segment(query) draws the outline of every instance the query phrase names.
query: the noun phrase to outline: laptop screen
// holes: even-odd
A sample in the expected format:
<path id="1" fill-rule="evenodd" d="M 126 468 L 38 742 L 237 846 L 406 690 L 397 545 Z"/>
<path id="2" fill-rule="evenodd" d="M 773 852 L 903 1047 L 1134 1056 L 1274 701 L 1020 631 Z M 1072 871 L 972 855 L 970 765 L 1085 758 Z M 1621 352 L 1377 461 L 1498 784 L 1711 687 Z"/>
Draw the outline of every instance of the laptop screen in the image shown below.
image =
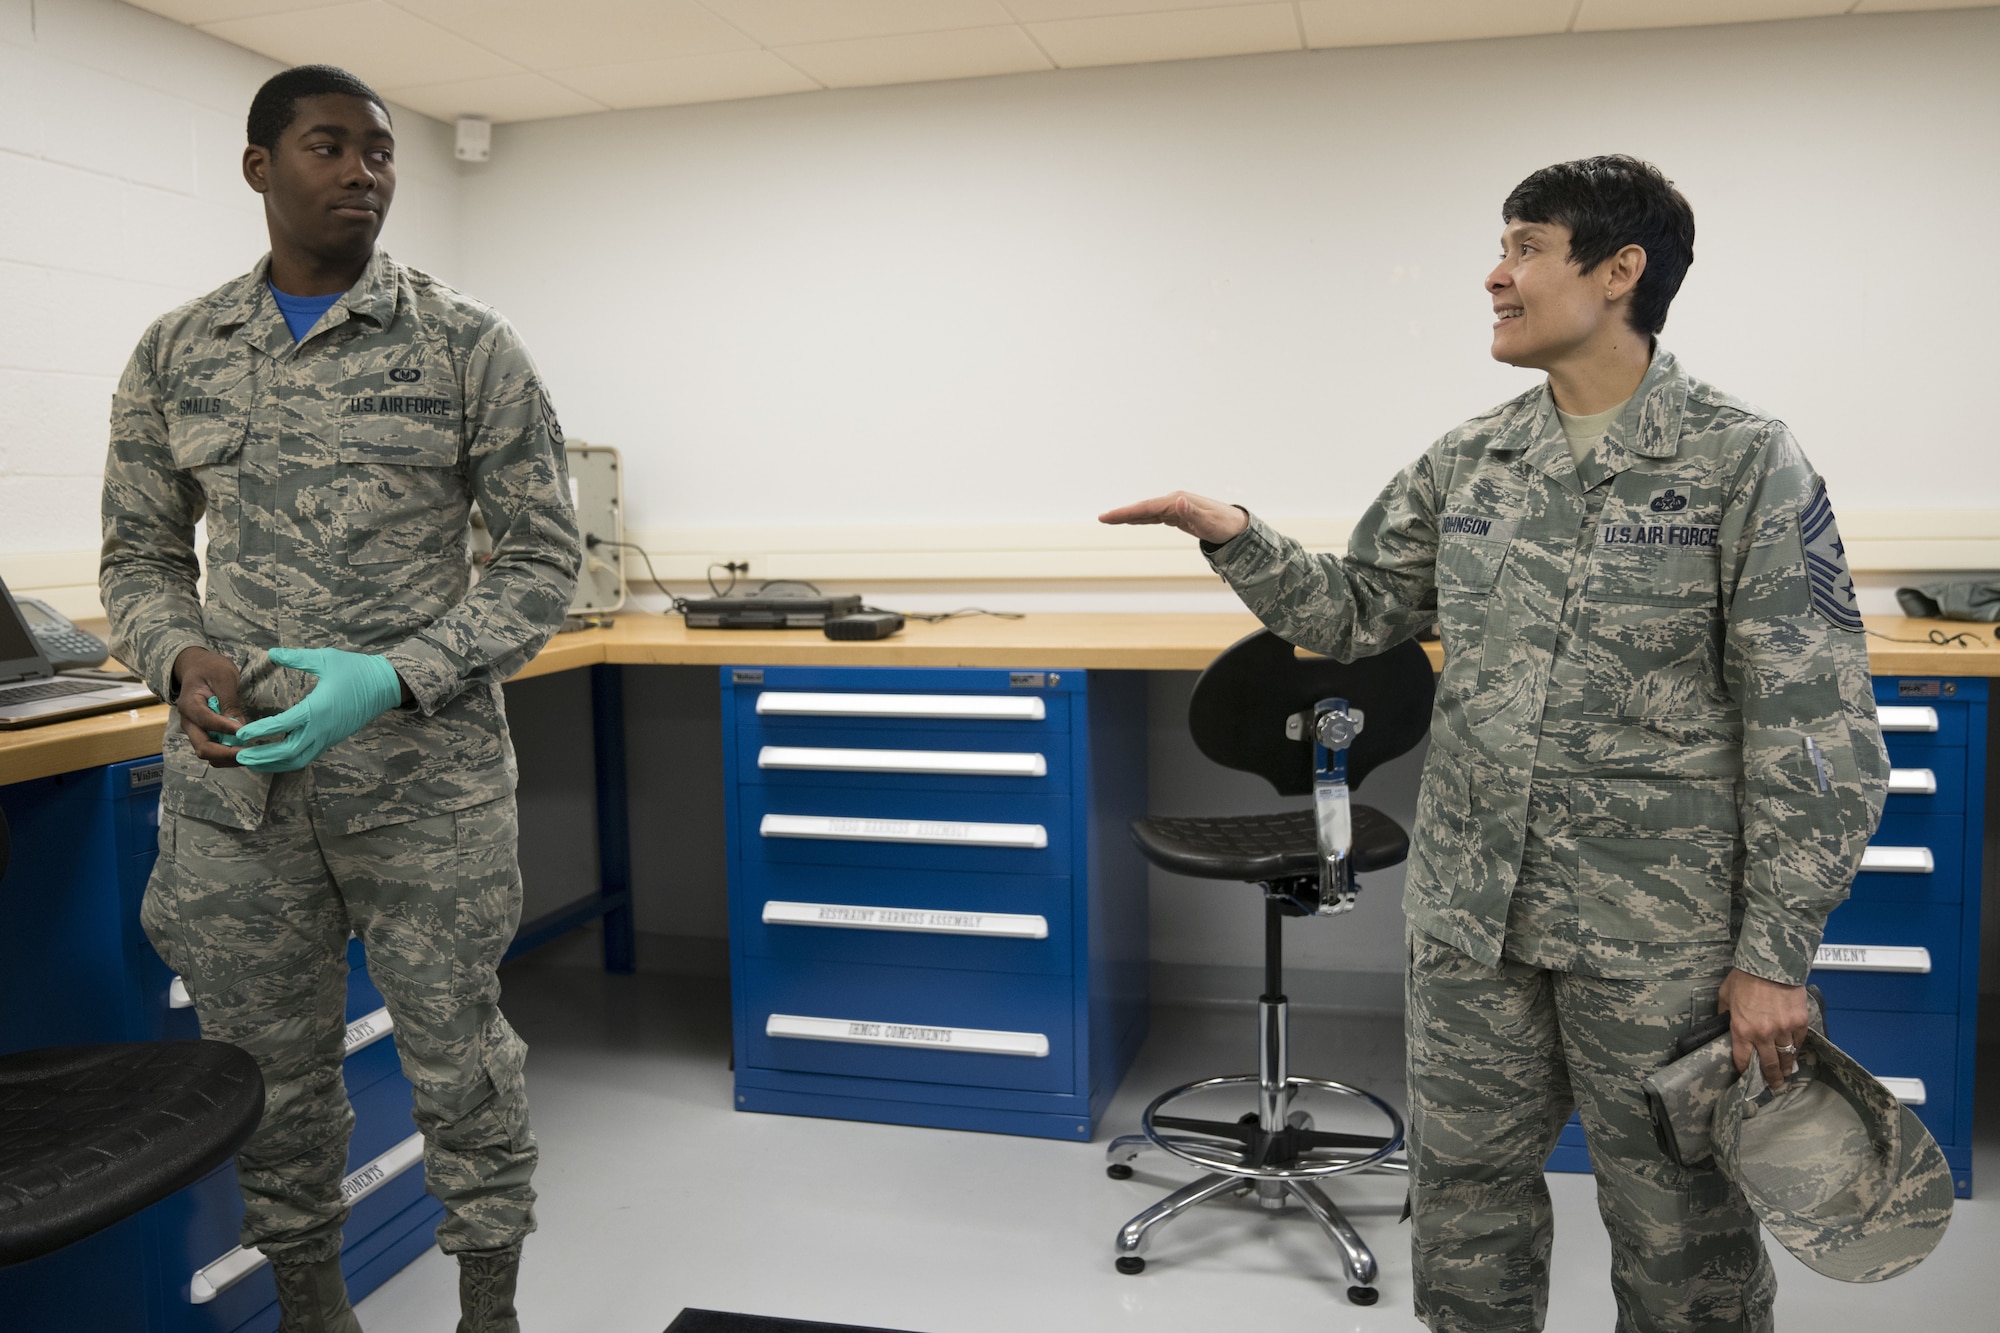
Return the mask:
<path id="1" fill-rule="evenodd" d="M 0 582 L 0 682 L 19 679 L 31 674 L 40 676 L 50 674 L 50 669 L 4 582 Z"/>

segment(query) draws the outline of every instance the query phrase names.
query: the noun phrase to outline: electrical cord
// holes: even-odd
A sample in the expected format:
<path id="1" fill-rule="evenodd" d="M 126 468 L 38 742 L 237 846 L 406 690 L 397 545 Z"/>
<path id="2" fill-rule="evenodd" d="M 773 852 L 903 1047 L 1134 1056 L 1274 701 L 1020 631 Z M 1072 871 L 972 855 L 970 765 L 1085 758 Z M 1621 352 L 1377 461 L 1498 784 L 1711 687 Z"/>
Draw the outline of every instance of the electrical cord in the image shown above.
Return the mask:
<path id="1" fill-rule="evenodd" d="M 748 572 L 747 562 L 711 562 L 705 576 L 712 594 L 718 597 L 728 596 L 735 589 L 739 575 Z M 943 613 L 893 612 L 909 620 L 937 623 L 957 618 L 983 615 L 1003 619 L 1022 619 L 1023 613 L 999 612 L 977 607 L 966 607 Z M 648 572 L 649 579 L 665 594 L 666 590 L 644 548 L 634 543 L 609 539 L 590 534 L 585 539 L 586 549 L 595 550 L 600 544 L 637 552 Z M 807 590 L 807 595 L 825 596 L 816 584 L 806 580 L 777 579 L 762 581 L 753 595 L 763 596 L 778 587 L 794 587 Z M 667 611 L 652 614 L 686 614 L 688 600 L 667 592 L 670 605 Z M 719 567 L 730 575 L 728 587 L 717 588 L 713 572 Z M 863 606 L 863 611 L 884 612 L 885 608 Z"/>
<path id="2" fill-rule="evenodd" d="M 1929 630 L 1925 639 L 1897 637 L 1873 629 L 1864 631 L 1870 636 L 1897 643 L 1926 644 L 1937 646 L 1981 647 L 1985 640 L 1971 631 L 1960 631 L 1948 634 L 1940 629 Z M 2000 627 L 1995 627 L 1995 639 L 2000 639 Z"/>

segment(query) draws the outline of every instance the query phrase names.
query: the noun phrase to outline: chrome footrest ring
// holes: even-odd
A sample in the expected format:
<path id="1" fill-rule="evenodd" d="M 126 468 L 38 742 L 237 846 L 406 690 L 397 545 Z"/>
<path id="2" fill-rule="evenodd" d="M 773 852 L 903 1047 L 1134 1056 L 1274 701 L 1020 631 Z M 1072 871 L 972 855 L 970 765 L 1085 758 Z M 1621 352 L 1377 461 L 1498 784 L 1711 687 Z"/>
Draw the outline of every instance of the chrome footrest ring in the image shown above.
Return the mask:
<path id="1" fill-rule="evenodd" d="M 1153 1124 L 1157 1112 L 1182 1097 L 1218 1088 L 1241 1086 L 1256 1092 L 1262 1085 L 1258 1075 L 1210 1077 L 1173 1088 L 1157 1096 L 1141 1114 L 1140 1129 L 1154 1147 L 1208 1171 L 1255 1180 L 1304 1180 L 1367 1169 L 1376 1166 L 1403 1149 L 1405 1125 L 1398 1111 L 1380 1098 L 1364 1090 L 1330 1080 L 1295 1076 L 1286 1079 L 1287 1090 L 1311 1089 L 1354 1098 L 1370 1104 L 1388 1120 L 1391 1131 L 1379 1149 L 1340 1160 L 1296 1163 L 1286 1166 L 1250 1166 L 1243 1163 L 1239 1154 L 1233 1161 L 1219 1142 L 1214 1153 L 1190 1139 L 1184 1131 L 1162 1132 Z"/>

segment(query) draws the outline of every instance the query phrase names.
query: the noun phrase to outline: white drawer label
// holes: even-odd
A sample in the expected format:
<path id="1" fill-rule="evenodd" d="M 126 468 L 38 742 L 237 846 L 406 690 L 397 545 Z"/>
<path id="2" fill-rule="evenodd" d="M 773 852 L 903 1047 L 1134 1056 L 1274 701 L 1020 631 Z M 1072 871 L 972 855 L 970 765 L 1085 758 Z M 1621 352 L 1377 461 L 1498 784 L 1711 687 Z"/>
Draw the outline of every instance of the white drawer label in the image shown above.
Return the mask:
<path id="1" fill-rule="evenodd" d="M 351 1206 L 422 1161 L 423 1141 L 421 1133 L 412 1135 L 343 1179 L 341 1187 L 344 1201 Z M 267 1262 L 261 1251 L 238 1246 L 195 1272 L 190 1283 L 190 1303 L 198 1305 L 208 1303 Z"/>
<path id="2" fill-rule="evenodd" d="M 1887 790 L 1891 794 L 1920 795 L 1931 795 L 1937 792 L 1937 781 L 1934 771 L 1927 768 L 1911 769 L 1891 769 Z"/>
<path id="3" fill-rule="evenodd" d="M 1933 873 L 1935 866 L 1931 850 L 1925 847 L 1903 847 L 1870 845 L 1865 848 L 1859 869 L 1865 872 L 1919 874 Z"/>
<path id="4" fill-rule="evenodd" d="M 1915 1078 L 1879 1077 L 1877 1081 L 1887 1088 L 1898 1101 L 1904 1104 L 1916 1106 L 1925 1104 L 1927 1095 L 1925 1085 L 1921 1079 Z"/>
<path id="5" fill-rule="evenodd" d="M 1878 707 L 1878 721 L 1881 729 L 1886 732 L 1917 732 L 1934 733 L 1939 730 L 1939 718 L 1936 710 L 1930 706 L 1884 705 Z"/>
<path id="6" fill-rule="evenodd" d="M 946 695 L 786 692 L 760 692 L 755 708 L 759 716 L 839 716 L 889 718 L 929 718 L 1016 721 L 1041 721 L 1047 716 L 1043 697 L 1028 695 Z"/>
<path id="7" fill-rule="evenodd" d="M 1041 753 L 972 752 L 763 746 L 758 754 L 759 769 L 849 772 L 878 772 L 976 776 L 1045 777 L 1048 762 Z"/>
<path id="8" fill-rule="evenodd" d="M 894 819 L 878 819 L 764 814 L 759 826 L 762 837 L 982 846 L 1038 849 L 1047 847 L 1047 830 L 1039 824 L 1012 824 Z"/>
<path id="9" fill-rule="evenodd" d="M 385 1007 L 360 1017 L 348 1024 L 345 1036 L 345 1055 L 350 1056 L 389 1035 L 393 1028 L 393 1020 Z"/>
<path id="10" fill-rule="evenodd" d="M 1048 1055 L 1049 1042 L 1044 1034 L 772 1014 L 766 1021 L 766 1034 L 772 1037 L 1044 1058 Z"/>
<path id="11" fill-rule="evenodd" d="M 1924 974 L 1931 972 L 1931 959 L 1928 949 L 1923 947 L 1840 944 L 1823 944 L 1819 946 L 1813 964 L 1814 969 L 1825 970 Z"/>
<path id="12" fill-rule="evenodd" d="M 1047 921 L 1042 915 L 980 913 L 835 904 L 769 901 L 762 908 L 762 919 L 766 924 L 915 932 L 1025 939 L 1045 939 L 1048 935 Z"/>

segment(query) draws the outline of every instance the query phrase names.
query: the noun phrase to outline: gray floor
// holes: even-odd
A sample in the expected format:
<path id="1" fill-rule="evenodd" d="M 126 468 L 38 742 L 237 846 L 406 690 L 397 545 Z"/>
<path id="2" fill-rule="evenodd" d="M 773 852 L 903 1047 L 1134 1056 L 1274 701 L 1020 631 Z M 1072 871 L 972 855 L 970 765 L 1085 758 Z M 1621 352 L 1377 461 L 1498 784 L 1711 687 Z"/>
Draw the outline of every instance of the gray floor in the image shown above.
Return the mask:
<path id="1" fill-rule="evenodd" d="M 613 978 L 580 969 L 516 964 L 505 973 L 507 1011 L 531 1043 L 530 1082 L 542 1150 L 540 1232 L 530 1243 L 520 1303 L 527 1333 L 659 1333 L 685 1305 L 938 1333 L 1017 1333 L 1018 1329 L 1206 1331 L 1243 1320 L 1331 1333 L 1414 1329 L 1400 1182 L 1384 1176 L 1346 1180 L 1333 1190 L 1381 1261 L 1380 1304 L 1350 1306 L 1338 1262 L 1315 1226 L 1295 1209 L 1272 1216 L 1247 1206 L 1205 1206 L 1159 1234 L 1144 1276 L 1114 1273 L 1109 1243 L 1121 1222 L 1193 1172 L 1159 1163 L 1120 1183 L 1103 1174 L 1102 1141 L 1132 1128 L 1145 1101 L 1163 1087 L 1206 1074 L 1241 1071 L 1254 1057 L 1252 1010 L 1164 1008 L 1095 1145 L 731 1112 L 726 988 L 720 982 L 653 975 Z M 1778 1249 L 1781 1328 L 1880 1330 L 1920 1317 L 1941 1329 L 1991 1327 L 2000 1293 L 2000 1079 L 1984 1060 L 1978 1173 L 1987 1197 L 1961 1202 L 1941 1247 L 1915 1274 L 1877 1287 L 1853 1287 L 1816 1276 Z M 1558 1231 L 1550 1330 L 1606 1333 L 1614 1322 L 1605 1274 L 1610 1257 L 1588 1177 L 1552 1176 Z M 1305 1012 L 1293 1016 L 1296 1070 L 1365 1084 L 1400 1104 L 1400 1021 Z M 433 1251 L 359 1306 L 368 1333 L 446 1333 L 455 1319 L 455 1268 Z"/>

